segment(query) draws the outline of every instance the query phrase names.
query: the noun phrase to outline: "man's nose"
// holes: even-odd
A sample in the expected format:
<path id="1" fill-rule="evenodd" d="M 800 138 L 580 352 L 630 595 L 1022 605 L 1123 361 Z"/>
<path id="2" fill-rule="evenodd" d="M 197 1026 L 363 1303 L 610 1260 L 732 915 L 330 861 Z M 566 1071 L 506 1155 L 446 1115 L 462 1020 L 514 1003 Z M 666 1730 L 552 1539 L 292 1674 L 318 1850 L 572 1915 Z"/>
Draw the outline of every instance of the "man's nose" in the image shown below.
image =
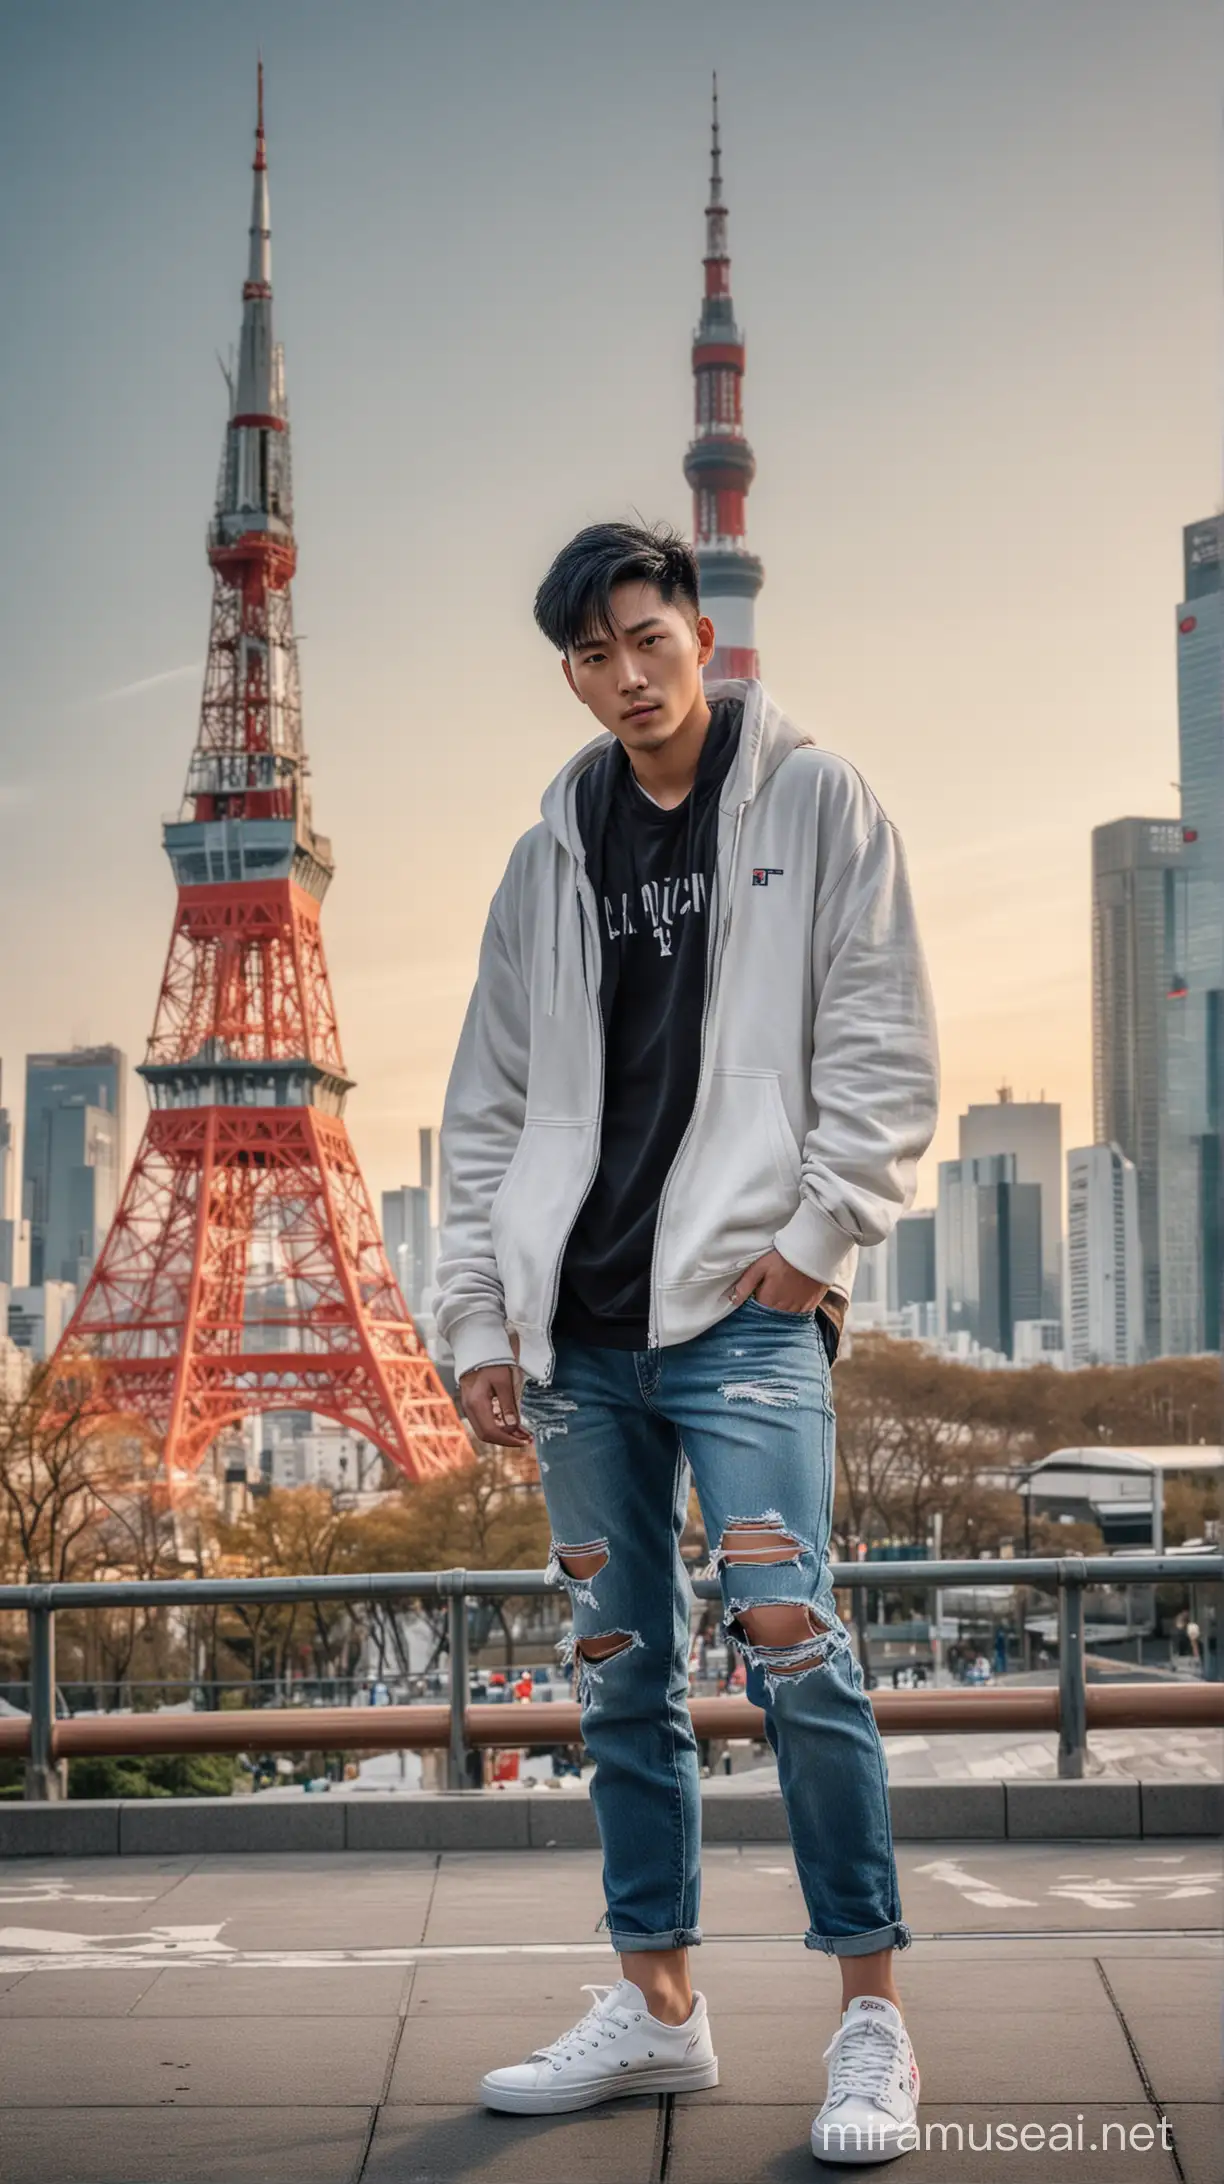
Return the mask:
<path id="1" fill-rule="evenodd" d="M 629 653 L 619 660 L 617 670 L 619 691 L 625 693 L 642 688 L 647 682 L 643 664 L 638 656 Z"/>

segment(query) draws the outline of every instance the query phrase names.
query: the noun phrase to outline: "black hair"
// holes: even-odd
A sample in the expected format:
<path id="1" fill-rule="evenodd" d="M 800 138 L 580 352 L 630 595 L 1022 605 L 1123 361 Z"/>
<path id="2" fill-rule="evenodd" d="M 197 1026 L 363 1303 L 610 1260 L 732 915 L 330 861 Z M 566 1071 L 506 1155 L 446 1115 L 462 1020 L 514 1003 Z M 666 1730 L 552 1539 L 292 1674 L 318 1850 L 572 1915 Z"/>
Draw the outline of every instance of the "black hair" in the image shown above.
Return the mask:
<path id="1" fill-rule="evenodd" d="M 666 525 L 647 527 L 612 521 L 585 527 L 558 553 L 539 588 L 534 605 L 535 620 L 545 636 L 561 653 L 611 629 L 610 593 L 617 584 L 636 579 L 654 584 L 666 604 L 678 599 L 699 614 L 699 581 L 696 557 L 690 544 Z"/>

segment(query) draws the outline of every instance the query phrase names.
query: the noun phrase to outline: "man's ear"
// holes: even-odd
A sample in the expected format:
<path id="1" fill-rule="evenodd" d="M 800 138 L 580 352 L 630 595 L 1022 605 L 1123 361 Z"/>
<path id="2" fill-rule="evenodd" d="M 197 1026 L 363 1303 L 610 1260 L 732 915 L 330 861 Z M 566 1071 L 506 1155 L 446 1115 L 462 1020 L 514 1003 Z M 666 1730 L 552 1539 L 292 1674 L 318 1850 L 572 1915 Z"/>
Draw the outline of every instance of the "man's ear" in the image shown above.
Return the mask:
<path id="1" fill-rule="evenodd" d="M 561 662 L 565 679 L 576 698 L 583 704 L 587 703 L 576 683 L 572 672 L 568 656 L 563 653 Z"/>
<path id="2" fill-rule="evenodd" d="M 714 652 L 716 642 L 714 626 L 709 616 L 701 615 L 697 621 L 696 628 L 699 650 L 699 664 L 704 667 L 708 663 Z"/>

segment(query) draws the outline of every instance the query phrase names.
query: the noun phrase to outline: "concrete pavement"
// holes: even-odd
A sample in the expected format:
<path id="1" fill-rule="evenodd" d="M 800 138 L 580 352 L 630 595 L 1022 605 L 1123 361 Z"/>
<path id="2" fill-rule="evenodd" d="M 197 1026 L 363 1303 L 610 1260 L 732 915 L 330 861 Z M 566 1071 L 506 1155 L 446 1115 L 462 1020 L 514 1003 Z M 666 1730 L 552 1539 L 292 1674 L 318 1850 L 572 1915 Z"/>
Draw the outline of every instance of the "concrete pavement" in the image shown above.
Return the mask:
<path id="1" fill-rule="evenodd" d="M 581 1983 L 615 1977 L 614 1960 L 593 1930 L 602 1910 L 597 1853 L 564 1851 L 12 1860 L 0 1866 L 0 2176 L 6 2184 L 491 2184 L 705 2184 L 711 2177 L 760 2184 L 838 2173 L 812 2163 L 806 2133 L 824 2084 L 820 2053 L 836 2023 L 834 1968 L 799 1945 L 804 1911 L 785 1848 L 765 1843 L 708 1848 L 699 1977 L 711 2005 L 723 2080 L 712 2094 L 633 2102 L 556 2121 L 490 2116 L 472 2100 L 480 2072 L 563 2030 L 585 2006 Z M 1220 1859 L 1215 1845 L 1185 1839 L 1129 1842 L 908 1844 L 897 1853 L 915 1946 L 900 1960 L 907 2013 L 924 2078 L 923 2127 L 937 2127 L 926 2148 L 886 2172 L 912 2184 L 990 2184 L 1003 2177 L 1043 2184 L 1073 2162 L 1078 2184 L 1219 2184 Z M 1033 2134 L 1060 2124 L 1082 2135 L 1078 2152 L 1036 2151 Z M 1005 2122 L 1029 2130 L 1030 2152 L 985 2146 Z"/>

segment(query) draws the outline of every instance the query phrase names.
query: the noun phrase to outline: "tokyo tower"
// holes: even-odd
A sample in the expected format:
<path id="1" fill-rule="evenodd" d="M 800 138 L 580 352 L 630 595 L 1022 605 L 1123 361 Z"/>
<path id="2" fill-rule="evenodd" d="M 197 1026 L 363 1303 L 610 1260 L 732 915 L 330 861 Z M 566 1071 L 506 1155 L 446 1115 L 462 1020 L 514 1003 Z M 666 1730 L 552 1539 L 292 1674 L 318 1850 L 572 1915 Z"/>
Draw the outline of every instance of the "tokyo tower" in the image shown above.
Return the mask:
<path id="1" fill-rule="evenodd" d="M 715 623 L 716 648 L 706 672 L 708 677 L 758 677 L 759 665 L 754 623 L 754 603 L 764 581 L 763 563 L 747 548 L 746 501 L 755 473 L 755 457 L 744 433 L 743 405 L 746 347 L 732 300 L 727 208 L 723 197 L 717 80 L 715 76 L 702 306 L 692 346 L 695 432 L 685 456 L 684 475 L 693 492 L 694 532 L 702 604 Z"/>
<path id="2" fill-rule="evenodd" d="M 320 910 L 333 870 L 330 843 L 312 828 L 290 586 L 296 563 L 283 351 L 273 342 L 270 238 L 261 63 L 248 274 L 208 558 L 214 574 L 211 630 L 198 733 L 180 813 L 163 831 L 179 899 L 143 1076 L 151 1103 L 147 1126 L 111 1230 L 59 1353 L 95 1357 L 106 1408 L 143 1419 L 163 1442 L 168 1470 L 193 1469 L 219 1431 L 254 1412 L 290 1408 L 321 1413 L 365 1435 L 412 1478 L 468 1462 L 472 1448 L 397 1289 L 342 1114 L 352 1080 L 346 1075 L 320 930 Z"/>

